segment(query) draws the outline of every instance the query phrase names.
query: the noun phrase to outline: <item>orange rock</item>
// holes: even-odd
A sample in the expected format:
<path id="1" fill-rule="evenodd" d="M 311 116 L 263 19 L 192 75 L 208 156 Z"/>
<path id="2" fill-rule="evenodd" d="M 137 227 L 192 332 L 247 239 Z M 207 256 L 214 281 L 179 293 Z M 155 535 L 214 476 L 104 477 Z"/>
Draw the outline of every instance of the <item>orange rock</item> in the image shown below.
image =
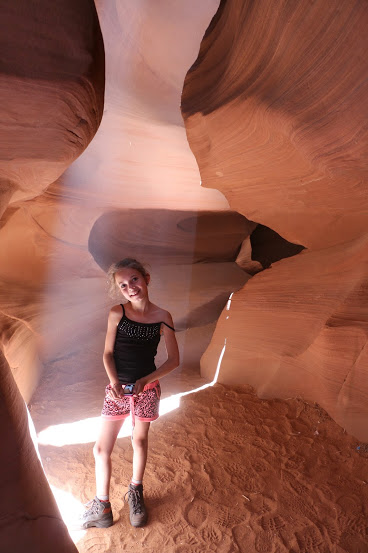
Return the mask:
<path id="1" fill-rule="evenodd" d="M 0 159 L 1 185 L 0 207 L 2 214 L 8 203 L 32 198 L 41 193 L 64 172 L 67 167 L 81 154 L 95 135 L 102 116 L 104 89 L 104 55 L 103 42 L 93 1 L 65 2 L 58 0 L 51 4 L 42 0 L 30 3 L 24 0 L 14 3 L 9 3 L 2 8 L 2 30 L 1 34 L 2 72 L 0 87 L 0 97 L 2 109 L 2 123 L 0 131 L 1 149 Z"/>
<path id="2" fill-rule="evenodd" d="M 222 314 L 211 344 L 202 361 L 202 374 L 212 376 L 226 339 L 226 349 L 220 374 L 221 382 L 254 384 L 261 396 L 302 396 L 317 401 L 350 432 L 362 438 L 368 437 L 364 422 L 368 414 L 368 387 L 362 380 L 368 317 L 360 302 L 365 301 L 368 215 L 367 172 L 367 64 L 366 60 L 368 9 L 362 2 L 297 3 L 291 4 L 283 0 L 251 3 L 234 0 L 222 4 L 203 40 L 198 58 L 187 76 L 183 91 L 182 106 L 189 142 L 199 165 L 203 186 L 222 190 L 233 209 L 279 233 L 285 239 L 309 249 L 294 258 L 274 263 L 271 269 L 257 275 L 233 297 L 230 311 Z M 245 269 L 250 259 L 245 247 L 245 255 L 239 261 Z"/>

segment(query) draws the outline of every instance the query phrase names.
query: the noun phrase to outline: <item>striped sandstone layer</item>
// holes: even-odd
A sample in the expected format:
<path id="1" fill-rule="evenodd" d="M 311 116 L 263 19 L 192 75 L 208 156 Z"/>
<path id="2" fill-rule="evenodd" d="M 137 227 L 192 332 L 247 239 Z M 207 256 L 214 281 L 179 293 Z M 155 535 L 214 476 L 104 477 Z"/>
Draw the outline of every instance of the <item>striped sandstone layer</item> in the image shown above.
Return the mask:
<path id="1" fill-rule="evenodd" d="M 286 397 L 298 395 L 320 403 L 347 430 L 362 439 L 367 439 L 368 383 L 366 378 L 368 315 L 367 307 L 368 215 L 367 170 L 367 34 L 368 12 L 366 3 L 361 1 L 301 2 L 263 0 L 259 2 L 228 0 L 221 5 L 205 36 L 197 59 L 187 76 L 183 90 L 182 107 L 189 142 L 199 165 L 203 186 L 218 189 L 226 196 L 232 209 L 274 230 L 287 240 L 305 247 L 304 251 L 292 259 L 283 259 L 250 280 L 232 299 L 230 311 L 223 311 L 211 343 L 202 360 L 202 375 L 213 376 L 217 360 L 226 342 L 219 378 L 222 383 L 251 383 L 261 397 Z"/>

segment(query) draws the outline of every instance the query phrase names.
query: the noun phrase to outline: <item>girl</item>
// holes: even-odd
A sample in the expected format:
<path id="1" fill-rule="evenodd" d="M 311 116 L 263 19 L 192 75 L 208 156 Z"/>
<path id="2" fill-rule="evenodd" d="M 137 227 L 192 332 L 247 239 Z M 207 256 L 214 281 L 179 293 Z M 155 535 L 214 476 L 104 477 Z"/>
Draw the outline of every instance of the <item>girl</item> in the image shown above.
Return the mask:
<path id="1" fill-rule="evenodd" d="M 130 511 L 130 523 L 137 528 L 146 524 L 147 514 L 144 503 L 142 482 L 147 458 L 149 423 L 158 418 L 159 399 L 161 393 L 159 379 L 173 370 L 179 363 L 179 355 L 172 318 L 169 313 L 150 302 L 148 292 L 150 276 L 141 263 L 130 257 L 110 266 L 108 273 L 111 290 L 119 289 L 126 303 L 112 307 L 109 314 L 103 361 L 110 382 L 106 388 L 106 394 L 102 414 L 102 420 L 99 436 L 93 450 L 95 459 L 96 483 L 96 497 L 88 504 L 89 508 L 82 516 L 80 521 L 83 528 L 96 527 L 110 527 L 113 523 L 111 505 L 109 501 L 109 489 L 111 474 L 111 454 L 124 419 L 131 413 L 133 425 L 132 441 L 133 449 L 133 475 L 127 494 Z M 168 359 L 156 370 L 154 360 L 161 335 L 164 336 Z"/>

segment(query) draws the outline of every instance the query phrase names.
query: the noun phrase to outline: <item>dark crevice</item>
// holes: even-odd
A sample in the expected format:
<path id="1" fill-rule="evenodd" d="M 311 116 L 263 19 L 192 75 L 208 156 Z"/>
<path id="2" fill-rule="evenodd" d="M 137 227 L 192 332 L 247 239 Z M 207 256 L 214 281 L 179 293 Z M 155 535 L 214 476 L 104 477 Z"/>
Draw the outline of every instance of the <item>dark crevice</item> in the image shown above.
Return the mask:
<path id="1" fill-rule="evenodd" d="M 252 250 L 251 259 L 260 263 L 264 269 L 268 268 L 271 264 L 281 260 L 282 259 L 294 256 L 301 252 L 306 247 L 289 242 L 273 230 L 259 223 L 250 236 L 251 246 Z"/>

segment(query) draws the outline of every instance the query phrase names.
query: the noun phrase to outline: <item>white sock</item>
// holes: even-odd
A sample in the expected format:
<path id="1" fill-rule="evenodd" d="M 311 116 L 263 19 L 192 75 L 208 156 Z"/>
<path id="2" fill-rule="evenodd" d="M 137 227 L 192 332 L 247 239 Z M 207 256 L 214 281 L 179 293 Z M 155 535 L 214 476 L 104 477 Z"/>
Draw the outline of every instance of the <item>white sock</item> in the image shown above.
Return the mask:
<path id="1" fill-rule="evenodd" d="M 102 501 L 108 501 L 109 499 L 109 495 L 103 495 L 97 494 L 97 498 Z"/>
<path id="2" fill-rule="evenodd" d="M 133 478 L 132 477 L 131 481 L 134 485 L 138 486 L 138 485 L 142 484 L 142 480 L 137 480 Z"/>

